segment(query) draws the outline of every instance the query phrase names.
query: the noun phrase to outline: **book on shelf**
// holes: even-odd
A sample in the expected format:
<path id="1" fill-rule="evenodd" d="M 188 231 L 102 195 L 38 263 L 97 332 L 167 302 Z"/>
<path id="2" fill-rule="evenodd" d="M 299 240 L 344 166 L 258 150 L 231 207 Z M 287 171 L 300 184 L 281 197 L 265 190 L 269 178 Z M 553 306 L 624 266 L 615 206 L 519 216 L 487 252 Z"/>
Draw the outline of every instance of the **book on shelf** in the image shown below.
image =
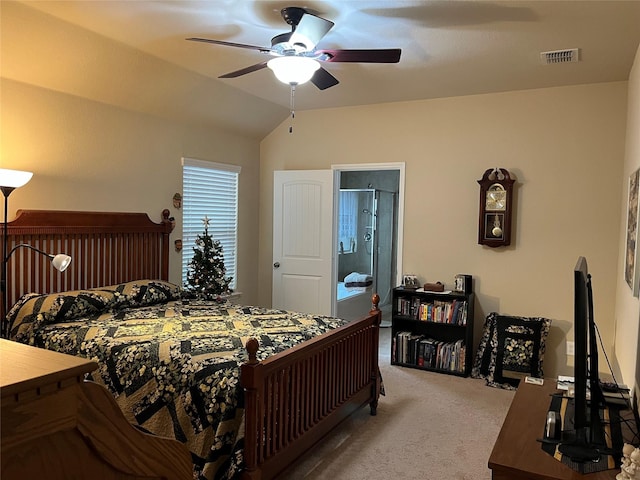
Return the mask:
<path id="1" fill-rule="evenodd" d="M 393 336 L 391 340 L 392 344 L 391 349 L 391 363 L 395 363 L 398 362 L 396 352 L 397 354 L 397 336 Z"/>
<path id="2" fill-rule="evenodd" d="M 421 368 L 463 373 L 465 370 L 465 354 L 466 350 L 462 338 L 453 342 L 445 342 L 407 331 L 401 331 L 396 334 L 392 340 L 392 360 L 397 363 L 417 366 Z"/>
<path id="3" fill-rule="evenodd" d="M 424 343 L 422 342 L 423 338 L 420 338 L 417 343 L 417 359 L 416 363 L 419 367 L 423 367 L 424 365 Z"/>
<path id="4" fill-rule="evenodd" d="M 434 298 L 428 299 L 418 296 L 410 297 L 397 297 L 395 308 L 398 315 L 413 318 L 417 320 L 466 326 L 467 320 L 468 305 L 466 300 L 460 299 L 440 299 Z M 446 292 L 427 292 L 441 294 Z"/>
<path id="5" fill-rule="evenodd" d="M 407 331 L 403 331 L 396 334 L 396 358 L 399 363 L 408 363 L 410 357 L 409 346 L 409 340 L 412 334 L 411 332 Z"/>
<path id="6" fill-rule="evenodd" d="M 421 304 L 420 299 L 419 297 L 413 297 L 411 301 L 409 316 L 417 318 L 418 317 L 420 305 Z"/>
<path id="7" fill-rule="evenodd" d="M 462 305 L 462 308 L 461 319 L 459 323 L 461 325 L 467 325 L 468 308 L 468 304 L 465 300 Z"/>
<path id="8" fill-rule="evenodd" d="M 422 338 L 422 335 L 416 334 L 411 334 L 408 339 L 409 348 L 409 352 L 406 364 L 407 363 L 416 365 L 418 361 L 418 348 L 417 348 L 419 340 Z"/>
<path id="9" fill-rule="evenodd" d="M 423 344 L 424 352 L 424 367 L 429 368 L 435 368 L 436 351 L 435 344 L 435 340 L 429 338 L 425 338 L 420 342 Z"/>
<path id="10" fill-rule="evenodd" d="M 450 301 L 444 300 L 434 300 L 430 302 L 421 302 L 417 309 L 416 319 L 436 323 L 444 323 L 463 326 L 466 325 L 466 320 L 467 302 L 464 300 L 455 300 Z"/>
<path id="11" fill-rule="evenodd" d="M 398 343 L 398 350 L 397 357 L 399 362 L 404 363 L 406 358 L 405 352 L 407 347 L 407 343 L 406 338 L 411 332 L 400 332 L 397 336 L 398 340 L 397 345 Z"/>

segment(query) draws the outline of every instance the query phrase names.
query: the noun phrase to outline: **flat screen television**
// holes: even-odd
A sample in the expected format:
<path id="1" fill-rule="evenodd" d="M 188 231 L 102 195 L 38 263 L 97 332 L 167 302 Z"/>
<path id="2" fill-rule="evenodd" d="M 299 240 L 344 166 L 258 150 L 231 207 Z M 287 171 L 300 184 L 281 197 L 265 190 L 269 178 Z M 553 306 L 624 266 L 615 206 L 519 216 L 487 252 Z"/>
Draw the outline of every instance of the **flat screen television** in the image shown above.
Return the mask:
<path id="1" fill-rule="evenodd" d="M 599 379 L 597 337 L 593 311 L 593 296 L 591 279 L 585 257 L 579 257 L 574 270 L 574 339 L 575 343 L 574 362 L 574 378 L 575 394 L 570 401 L 573 407 L 566 410 L 558 451 L 576 463 L 599 462 L 603 456 L 610 455 L 619 458 L 622 452 L 614 452 L 607 444 L 607 435 L 605 429 L 605 420 L 601 419 L 601 411 L 606 406 Z"/>

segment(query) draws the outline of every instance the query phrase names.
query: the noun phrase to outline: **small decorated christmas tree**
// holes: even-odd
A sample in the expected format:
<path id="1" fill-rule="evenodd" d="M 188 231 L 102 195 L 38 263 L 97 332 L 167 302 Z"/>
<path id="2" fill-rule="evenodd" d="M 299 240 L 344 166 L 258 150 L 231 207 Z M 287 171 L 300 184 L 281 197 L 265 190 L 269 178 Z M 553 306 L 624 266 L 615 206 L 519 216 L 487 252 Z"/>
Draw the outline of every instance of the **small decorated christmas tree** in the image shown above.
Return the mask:
<path id="1" fill-rule="evenodd" d="M 194 255 L 187 268 L 187 282 L 188 286 L 187 290 L 191 291 L 196 297 L 209 299 L 216 298 L 220 295 L 230 293 L 229 285 L 233 277 L 227 277 L 224 262 L 223 250 L 220 241 L 216 240 L 208 233 L 209 220 L 206 216 L 203 220 L 204 226 L 204 230 L 203 234 L 197 236 L 195 243 L 197 246 L 193 247 Z"/>

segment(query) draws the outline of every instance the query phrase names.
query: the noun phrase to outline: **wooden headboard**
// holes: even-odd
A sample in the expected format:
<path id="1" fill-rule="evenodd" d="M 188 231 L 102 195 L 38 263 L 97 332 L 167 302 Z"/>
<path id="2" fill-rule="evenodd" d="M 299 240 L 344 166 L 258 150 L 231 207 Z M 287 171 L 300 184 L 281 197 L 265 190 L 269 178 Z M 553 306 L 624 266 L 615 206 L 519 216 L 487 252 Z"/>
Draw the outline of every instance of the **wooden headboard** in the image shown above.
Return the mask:
<path id="1" fill-rule="evenodd" d="M 7 306 L 13 305 L 21 295 L 32 292 L 49 293 L 97 287 L 142 279 L 157 279 L 168 280 L 169 268 L 169 236 L 173 228 L 168 209 L 163 211 L 161 223 L 155 223 L 144 213 L 85 212 L 71 211 L 18 210 L 16 219 L 8 223 L 8 253 L 15 245 L 26 244 L 50 254 L 66 253 L 73 258 L 70 265 L 62 274 L 53 268 L 48 258 L 27 248 L 19 248 L 12 255 L 7 266 Z M 6 307 L 2 305 L 0 319 L 5 317 Z"/>

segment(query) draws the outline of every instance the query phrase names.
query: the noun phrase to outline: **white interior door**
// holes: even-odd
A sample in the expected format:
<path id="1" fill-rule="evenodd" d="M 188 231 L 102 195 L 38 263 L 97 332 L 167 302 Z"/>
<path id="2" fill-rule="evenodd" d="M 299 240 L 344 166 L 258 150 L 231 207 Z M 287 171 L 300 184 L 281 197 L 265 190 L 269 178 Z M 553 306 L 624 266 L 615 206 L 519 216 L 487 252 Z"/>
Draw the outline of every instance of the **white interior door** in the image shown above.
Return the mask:
<path id="1" fill-rule="evenodd" d="M 306 171 L 274 171 L 273 251 L 273 271 L 272 304 L 274 308 L 327 315 L 332 315 L 333 257 L 333 195 L 333 170 L 308 170 Z"/>

